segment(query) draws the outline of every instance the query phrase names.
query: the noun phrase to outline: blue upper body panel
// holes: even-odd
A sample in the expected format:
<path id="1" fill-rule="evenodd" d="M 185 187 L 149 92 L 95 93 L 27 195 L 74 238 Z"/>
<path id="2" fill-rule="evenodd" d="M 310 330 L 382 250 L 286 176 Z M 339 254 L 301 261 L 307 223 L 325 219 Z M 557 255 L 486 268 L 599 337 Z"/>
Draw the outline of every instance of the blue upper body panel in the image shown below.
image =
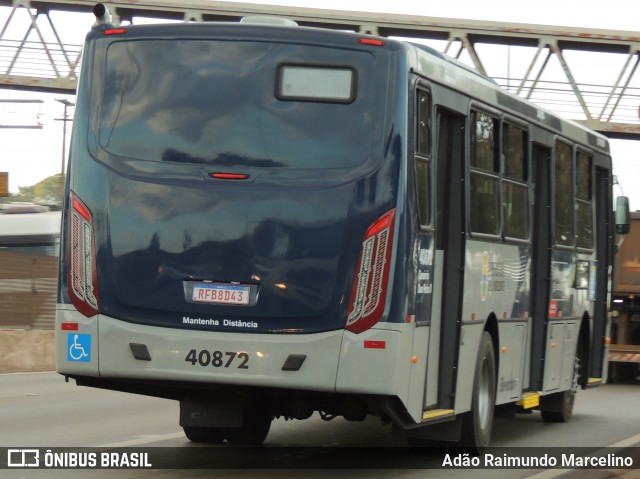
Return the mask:
<path id="1" fill-rule="evenodd" d="M 358 44 L 358 35 L 310 29 L 217 24 L 185 24 L 181 25 L 128 27 L 125 35 L 106 35 L 96 28 L 88 35 L 70 156 L 69 187 L 92 212 L 95 234 L 100 313 L 126 321 L 160 326 L 225 330 L 262 332 L 313 332 L 343 328 L 363 236 L 368 226 L 382 214 L 398 206 L 406 150 L 407 94 L 408 84 L 403 47 L 393 41 L 382 47 Z M 284 65 L 351 71 L 353 95 L 348 101 L 278 98 L 279 70 Z M 193 302 L 190 295 L 195 282 L 248 285 L 252 293 L 249 305 L 224 305 Z M 61 301 L 66 302 L 66 249 L 61 260 Z M 212 179 L 211 173 L 243 174 L 243 180 Z"/>

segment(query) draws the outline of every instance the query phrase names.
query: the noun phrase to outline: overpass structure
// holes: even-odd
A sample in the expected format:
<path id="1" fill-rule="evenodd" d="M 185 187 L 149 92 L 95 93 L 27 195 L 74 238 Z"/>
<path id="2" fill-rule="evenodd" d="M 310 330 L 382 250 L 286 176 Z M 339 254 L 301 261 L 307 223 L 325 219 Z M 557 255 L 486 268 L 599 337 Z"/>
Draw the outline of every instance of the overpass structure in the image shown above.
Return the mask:
<path id="1" fill-rule="evenodd" d="M 637 72 L 640 61 L 640 32 L 588 29 L 453 19 L 382 13 L 360 12 L 199 0 L 136 0 L 127 2 L 106 2 L 116 24 L 138 23 L 152 19 L 175 21 L 238 21 L 244 16 L 265 15 L 287 17 L 305 26 L 348 30 L 382 36 L 408 38 L 424 42 L 475 67 L 511 91 L 565 116 L 582 122 L 594 129 L 616 138 L 640 138 L 640 79 Z M 82 0 L 0 0 L 0 88 L 15 88 L 73 93 L 76 87 L 84 34 L 93 21 L 90 13 L 95 2 Z"/>

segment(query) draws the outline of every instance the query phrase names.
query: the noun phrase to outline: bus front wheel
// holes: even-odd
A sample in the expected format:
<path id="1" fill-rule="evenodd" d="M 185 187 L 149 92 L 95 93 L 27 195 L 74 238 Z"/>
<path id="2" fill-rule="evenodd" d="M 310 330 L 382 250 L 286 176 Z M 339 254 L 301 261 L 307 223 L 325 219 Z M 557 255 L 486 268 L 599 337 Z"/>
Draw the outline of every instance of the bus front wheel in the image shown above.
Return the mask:
<path id="1" fill-rule="evenodd" d="M 581 356 L 578 352 L 574 359 L 574 368 L 571 389 L 541 397 L 540 409 L 543 421 L 551 423 L 563 423 L 567 422 L 571 419 L 580 379 Z"/>
<path id="2" fill-rule="evenodd" d="M 475 453 L 479 453 L 485 448 L 489 446 L 493 425 L 496 391 L 496 370 L 495 355 L 492 337 L 486 330 L 483 334 L 476 364 L 471 411 L 465 414 L 463 418 L 461 444 L 462 448 L 469 449 Z"/>
<path id="3" fill-rule="evenodd" d="M 572 415 L 575 398 L 575 391 L 570 390 L 552 394 L 546 397 L 543 403 L 544 406 L 551 409 L 541 409 L 541 415 L 544 422 L 555 423 L 564 423 L 569 421 Z"/>

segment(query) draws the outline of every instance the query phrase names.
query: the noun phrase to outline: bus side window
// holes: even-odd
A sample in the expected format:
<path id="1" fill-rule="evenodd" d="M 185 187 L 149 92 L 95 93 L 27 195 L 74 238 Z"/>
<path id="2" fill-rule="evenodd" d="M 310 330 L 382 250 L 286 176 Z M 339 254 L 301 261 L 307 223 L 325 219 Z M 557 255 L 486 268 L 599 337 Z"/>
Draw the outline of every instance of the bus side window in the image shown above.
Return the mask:
<path id="1" fill-rule="evenodd" d="M 493 235 L 498 235 L 500 226 L 499 217 L 499 121 L 495 118 L 487 114 L 479 112 L 472 112 L 472 128 L 470 182 L 470 224 L 472 232 Z"/>
<path id="2" fill-rule="evenodd" d="M 573 174 L 572 147 L 568 144 L 557 140 L 555 144 L 554 165 L 554 204 L 555 226 L 555 243 L 559 245 L 570 246 L 574 245 L 573 213 L 574 211 L 573 204 Z"/>
<path id="3" fill-rule="evenodd" d="M 576 245 L 580 248 L 591 249 L 593 246 L 593 211 L 591 197 L 592 199 L 592 158 L 583 152 L 578 151 L 576 157 L 576 203 L 575 207 L 576 215 Z"/>
<path id="4" fill-rule="evenodd" d="M 527 163 L 527 135 L 525 130 L 506 123 L 503 128 L 503 143 L 504 165 L 502 189 L 504 224 L 504 236 L 508 238 L 527 239 L 529 235 L 528 192 L 527 178 L 528 174 Z"/>
<path id="5" fill-rule="evenodd" d="M 421 227 L 425 227 L 431 225 L 431 203 L 430 199 L 431 195 L 431 157 L 430 124 L 431 120 L 430 109 L 430 100 L 429 93 L 424 90 L 417 90 L 416 95 L 416 113 L 415 117 L 416 125 L 416 138 L 415 171 L 416 175 L 419 218 Z"/>

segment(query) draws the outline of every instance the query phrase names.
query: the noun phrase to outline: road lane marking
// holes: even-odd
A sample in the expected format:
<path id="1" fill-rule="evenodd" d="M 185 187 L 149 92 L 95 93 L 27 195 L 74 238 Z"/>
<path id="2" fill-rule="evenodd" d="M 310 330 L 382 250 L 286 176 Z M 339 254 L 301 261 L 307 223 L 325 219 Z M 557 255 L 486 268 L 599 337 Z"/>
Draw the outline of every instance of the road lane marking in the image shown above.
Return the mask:
<path id="1" fill-rule="evenodd" d="M 146 444 L 150 444 L 155 442 L 159 442 L 167 440 L 181 438 L 185 438 L 185 435 L 183 431 L 161 435 L 154 435 L 140 436 L 136 438 L 126 441 L 110 443 L 97 446 L 96 447 L 112 448 L 136 446 Z"/>
<path id="2" fill-rule="evenodd" d="M 639 443 L 640 443 L 640 434 L 636 435 L 618 442 L 612 445 L 608 446 L 610 448 L 624 448 L 628 447 L 635 446 Z"/>
<path id="3" fill-rule="evenodd" d="M 604 448 L 609 449 L 621 449 L 636 446 L 640 443 L 640 433 L 613 444 L 606 446 L 600 450 L 596 450 L 590 454 L 595 454 Z M 573 471 L 565 469 L 549 469 L 532 476 L 528 476 L 527 479 L 554 479 L 569 473 Z"/>

